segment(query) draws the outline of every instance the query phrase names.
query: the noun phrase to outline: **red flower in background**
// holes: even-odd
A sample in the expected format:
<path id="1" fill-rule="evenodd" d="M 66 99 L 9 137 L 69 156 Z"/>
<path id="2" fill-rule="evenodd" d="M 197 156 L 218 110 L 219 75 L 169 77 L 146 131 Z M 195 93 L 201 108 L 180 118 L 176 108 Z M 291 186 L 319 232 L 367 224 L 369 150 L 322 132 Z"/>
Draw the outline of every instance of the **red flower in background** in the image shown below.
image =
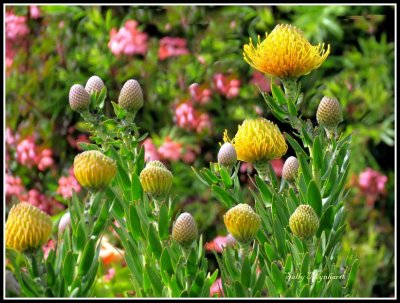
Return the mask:
<path id="1" fill-rule="evenodd" d="M 388 180 L 387 176 L 384 175 L 376 171 L 371 168 L 367 168 L 367 169 L 360 173 L 358 180 L 358 185 L 362 192 L 367 198 L 367 205 L 373 206 L 376 201 L 380 195 L 385 193 L 385 186 Z"/>
<path id="2" fill-rule="evenodd" d="M 225 96 L 227 99 L 231 99 L 239 95 L 240 85 L 241 84 L 240 80 L 235 78 L 234 76 L 227 76 L 223 74 L 219 73 L 218 73 L 216 74 L 215 74 L 213 79 L 216 89 L 220 94 Z"/>
<path id="3" fill-rule="evenodd" d="M 181 38 L 167 37 L 163 37 L 165 38 L 160 39 L 160 44 L 158 54 L 158 56 L 160 60 L 164 60 L 170 57 L 178 56 L 182 55 L 189 54 L 189 52 L 186 46 L 187 43 L 185 39 Z"/>

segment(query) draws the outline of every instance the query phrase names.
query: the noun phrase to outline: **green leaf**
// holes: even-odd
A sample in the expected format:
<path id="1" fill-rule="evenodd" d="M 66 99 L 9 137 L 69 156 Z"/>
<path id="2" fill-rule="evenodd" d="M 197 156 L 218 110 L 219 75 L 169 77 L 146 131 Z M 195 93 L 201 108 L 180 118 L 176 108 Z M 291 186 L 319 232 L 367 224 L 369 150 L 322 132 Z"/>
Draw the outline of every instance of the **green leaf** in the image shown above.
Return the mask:
<path id="1" fill-rule="evenodd" d="M 139 238 L 143 236 L 143 232 L 140 223 L 140 219 L 137 213 L 136 207 L 138 207 L 136 205 L 132 204 L 129 207 L 129 215 L 128 228 L 131 233 L 133 238 L 137 241 L 139 240 Z"/>
<path id="2" fill-rule="evenodd" d="M 352 265 L 349 273 L 348 276 L 346 287 L 348 290 L 350 292 L 356 279 L 356 277 L 359 265 L 359 261 L 357 258 L 353 263 Z"/>
<path id="3" fill-rule="evenodd" d="M 287 102 L 287 100 L 283 92 L 280 87 L 278 87 L 275 83 L 271 83 L 271 90 L 273 97 L 277 100 L 280 105 L 285 105 Z"/>
<path id="4" fill-rule="evenodd" d="M 162 295 L 163 285 L 161 279 L 161 278 L 157 273 L 157 272 L 153 270 L 152 266 L 149 264 L 147 264 L 145 270 L 146 270 L 152 285 L 154 292 L 155 290 L 156 295 L 160 297 Z"/>
<path id="5" fill-rule="evenodd" d="M 267 272 L 265 268 L 262 268 L 260 273 L 259 274 L 255 284 L 253 288 L 252 287 L 253 293 L 253 295 L 257 293 L 259 291 L 261 292 L 264 288 L 265 281 L 267 274 Z"/>
<path id="6" fill-rule="evenodd" d="M 216 185 L 212 185 L 211 188 L 211 189 L 214 193 L 220 202 L 222 202 L 227 208 L 231 208 L 232 206 L 236 204 L 236 202 L 234 198 L 228 193 L 223 189 Z"/>
<path id="7" fill-rule="evenodd" d="M 170 254 L 169 256 L 168 250 L 164 248 L 163 252 L 162 252 L 160 264 L 161 266 L 161 271 L 166 271 L 170 277 L 171 276 L 174 272 L 172 264 Z"/>
<path id="8" fill-rule="evenodd" d="M 322 150 L 322 147 L 321 142 L 318 136 L 317 136 L 314 141 L 313 146 L 313 165 L 316 170 L 321 170 L 322 168 L 323 162 L 323 158 L 324 154 Z"/>
<path id="9" fill-rule="evenodd" d="M 277 297 L 279 296 L 275 287 L 275 283 L 273 283 L 271 279 L 268 277 L 266 277 L 266 281 L 268 292 L 269 297 Z"/>
<path id="10" fill-rule="evenodd" d="M 267 104 L 267 105 L 275 117 L 282 122 L 285 122 L 287 118 L 287 114 L 272 97 L 265 93 L 262 93 L 263 98 L 264 96 L 264 100 Z"/>
<path id="11" fill-rule="evenodd" d="M 82 218 L 79 222 L 76 230 L 74 230 L 73 235 L 73 245 L 75 250 L 82 251 L 84 248 L 85 244 L 87 241 L 87 234 L 85 226 L 84 219 Z"/>
<path id="12" fill-rule="evenodd" d="M 320 223 L 319 230 L 318 228 L 317 235 L 319 237 L 324 229 L 325 230 L 328 232 L 331 230 L 332 230 L 334 219 L 334 207 L 331 205 L 326 209 L 321 218 Z"/>
<path id="13" fill-rule="evenodd" d="M 251 267 L 250 262 L 248 258 L 245 258 L 243 262 L 242 268 L 241 271 L 241 282 L 244 287 L 249 288 L 251 284 Z"/>
<path id="14" fill-rule="evenodd" d="M 213 184 L 217 184 L 219 181 L 218 177 L 215 176 L 213 172 L 211 172 L 211 170 L 207 168 L 202 168 L 200 171 L 201 174 L 209 180 L 211 180 L 208 182 L 211 182 Z"/>
<path id="15" fill-rule="evenodd" d="M 98 145 L 90 143 L 80 142 L 77 143 L 80 148 L 85 151 L 94 150 L 96 150 L 100 151 L 101 149 Z"/>
<path id="16" fill-rule="evenodd" d="M 257 175 L 256 176 L 256 182 L 257 186 L 263 197 L 264 202 L 269 203 L 271 202 L 273 195 L 268 187 L 264 181 Z"/>
<path id="17" fill-rule="evenodd" d="M 295 151 L 297 155 L 297 159 L 298 158 L 301 156 L 305 158 L 306 160 L 308 157 L 308 156 L 303 149 L 295 139 L 291 137 L 288 133 L 284 133 L 285 136 L 289 143 Z"/>
<path id="18" fill-rule="evenodd" d="M 111 101 L 112 105 L 114 109 L 114 112 L 118 119 L 124 119 L 127 113 L 127 111 L 121 107 L 120 106 L 119 104 L 118 104 L 113 101 Z"/>
<path id="19" fill-rule="evenodd" d="M 301 268 L 301 273 L 303 277 L 307 277 L 308 276 L 309 268 L 309 253 L 306 253 L 304 256 Z"/>
<path id="20" fill-rule="evenodd" d="M 221 167 L 220 174 L 223 182 L 226 188 L 230 188 L 233 184 L 233 182 L 229 174 L 225 168 L 223 167 Z"/>
<path id="21" fill-rule="evenodd" d="M 79 266 L 78 275 L 82 275 L 86 274 L 89 270 L 93 262 L 97 262 L 97 260 L 94 260 L 95 255 L 95 251 L 97 239 L 95 237 L 91 237 L 86 243 Z"/>
<path id="22" fill-rule="evenodd" d="M 318 216 L 319 217 L 321 217 L 322 211 L 322 200 L 320 192 L 314 180 L 311 180 L 308 186 L 307 195 L 308 199 L 307 200 L 308 204 L 312 207 Z"/>
<path id="23" fill-rule="evenodd" d="M 285 287 L 285 282 L 281 272 L 280 271 L 275 263 L 271 263 L 271 271 L 273 279 L 274 284 L 278 293 L 284 293 Z"/>
<path id="24" fill-rule="evenodd" d="M 245 289 L 243 287 L 239 281 L 235 281 L 234 285 L 236 297 L 247 297 Z"/>
<path id="25" fill-rule="evenodd" d="M 139 177 L 135 174 L 131 174 L 132 180 L 131 184 L 131 188 L 132 198 L 131 196 L 132 201 L 136 201 L 141 199 L 143 194 L 142 186 L 141 186 Z"/>
<path id="26" fill-rule="evenodd" d="M 158 223 L 158 231 L 160 239 L 163 240 L 167 239 L 169 236 L 169 227 L 168 208 L 166 204 L 167 203 L 162 203 L 159 210 Z"/>
<path id="27" fill-rule="evenodd" d="M 66 256 L 65 256 L 63 264 L 63 268 L 62 273 L 67 286 L 71 285 L 73 281 L 75 268 L 75 262 L 72 251 L 68 251 Z"/>
<path id="28" fill-rule="evenodd" d="M 305 284 L 300 293 L 300 297 L 309 297 L 310 293 L 310 288 L 308 284 Z"/>
<path id="29" fill-rule="evenodd" d="M 312 176 L 311 172 L 310 167 L 307 161 L 304 157 L 300 156 L 298 158 L 301 170 L 301 172 L 304 178 L 306 184 L 310 184 L 308 183 L 312 180 Z"/>
<path id="30" fill-rule="evenodd" d="M 274 247 L 271 245 L 267 243 L 265 243 L 264 246 L 265 251 L 270 263 L 278 259 L 275 253 Z"/>
<path id="31" fill-rule="evenodd" d="M 160 243 L 159 239 L 154 228 L 152 224 L 149 225 L 148 234 L 148 240 L 150 244 L 152 251 L 156 257 L 157 258 L 159 259 L 161 256 L 162 251 L 162 247 Z"/>

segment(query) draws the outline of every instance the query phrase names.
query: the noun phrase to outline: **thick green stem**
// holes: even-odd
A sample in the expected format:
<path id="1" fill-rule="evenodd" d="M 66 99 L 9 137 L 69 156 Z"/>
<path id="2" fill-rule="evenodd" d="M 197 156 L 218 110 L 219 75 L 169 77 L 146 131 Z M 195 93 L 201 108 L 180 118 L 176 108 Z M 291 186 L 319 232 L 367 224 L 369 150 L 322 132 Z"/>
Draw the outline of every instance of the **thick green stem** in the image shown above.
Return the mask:
<path id="1" fill-rule="evenodd" d="M 258 162 L 254 163 L 254 166 L 258 174 L 261 179 L 268 182 L 269 180 L 268 176 L 269 166 L 267 161 L 263 162 L 259 161 L 261 162 Z"/>
<path id="2" fill-rule="evenodd" d="M 281 79 L 282 83 L 283 84 L 286 97 L 287 98 L 292 102 L 294 103 L 296 102 L 297 88 L 297 79 L 293 78 L 288 78 L 284 79 Z"/>

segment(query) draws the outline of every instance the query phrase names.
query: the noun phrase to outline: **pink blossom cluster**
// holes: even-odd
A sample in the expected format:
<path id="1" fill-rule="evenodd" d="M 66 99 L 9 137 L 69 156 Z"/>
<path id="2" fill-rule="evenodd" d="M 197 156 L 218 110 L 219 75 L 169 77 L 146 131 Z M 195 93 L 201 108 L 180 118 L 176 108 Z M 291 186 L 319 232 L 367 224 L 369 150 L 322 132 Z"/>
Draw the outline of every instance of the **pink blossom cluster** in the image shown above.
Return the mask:
<path id="1" fill-rule="evenodd" d="M 384 175 L 376 171 L 371 168 L 367 168 L 367 169 L 360 173 L 358 180 L 358 185 L 364 195 L 366 196 L 368 205 L 373 206 L 375 202 L 381 194 L 385 194 L 385 186 L 388 180 L 387 176 Z"/>
<path id="2" fill-rule="evenodd" d="M 205 85 L 200 85 L 196 83 L 194 83 L 189 86 L 189 90 L 190 94 L 192 100 L 198 103 L 203 105 L 209 103 L 211 100 L 212 92 L 210 88 Z"/>
<path id="3" fill-rule="evenodd" d="M 40 18 L 41 14 L 39 7 L 35 5 L 30 5 L 29 8 L 30 13 L 30 17 L 33 19 L 37 19 Z"/>
<path id="4" fill-rule="evenodd" d="M 178 56 L 182 55 L 189 54 L 189 52 L 186 46 L 187 42 L 186 40 L 182 38 L 170 37 L 165 37 L 159 40 L 160 46 L 158 52 L 158 56 L 160 60 L 164 60 L 170 57 Z"/>
<path id="5" fill-rule="evenodd" d="M 26 202 L 31 204 L 37 207 L 43 211 L 50 215 L 53 215 L 57 213 L 65 207 L 60 203 L 51 197 L 47 196 L 36 189 L 31 189 L 26 193 L 20 196 L 19 198 L 21 202 Z"/>
<path id="6" fill-rule="evenodd" d="M 210 116 L 206 113 L 202 113 L 194 108 L 192 101 L 188 100 L 176 106 L 175 111 L 174 120 L 177 126 L 190 131 L 195 131 L 198 133 L 209 133 L 212 128 L 212 124 Z"/>
<path id="7" fill-rule="evenodd" d="M 11 175 L 7 174 L 6 177 L 6 197 L 8 198 L 12 196 L 20 196 L 24 193 L 26 192 L 25 186 L 23 184 L 21 178 L 17 176 L 15 177 Z"/>
<path id="8" fill-rule="evenodd" d="M 261 91 L 266 92 L 270 92 L 271 90 L 271 81 L 262 73 L 258 71 L 254 71 L 252 75 L 252 79 L 249 82 L 259 87 Z"/>
<path id="9" fill-rule="evenodd" d="M 137 28 L 138 24 L 136 20 L 129 20 L 117 31 L 115 28 L 111 29 L 110 36 L 110 40 L 108 46 L 113 54 L 117 56 L 122 54 L 127 55 L 132 55 L 139 54 L 144 55 L 147 53 L 148 45 L 147 46 L 148 35 Z"/>
<path id="10" fill-rule="evenodd" d="M 210 290 L 210 297 L 212 297 L 216 295 L 219 297 L 223 297 L 224 296 L 223 285 L 222 287 L 222 282 L 221 278 L 219 278 L 211 285 Z"/>
<path id="11" fill-rule="evenodd" d="M 57 190 L 57 193 L 62 195 L 64 199 L 67 199 L 72 197 L 73 190 L 75 192 L 79 192 L 81 191 L 81 187 L 74 175 L 73 167 L 72 166 L 69 170 L 69 175 L 67 176 L 62 176 L 58 181 L 59 186 Z"/>
<path id="12" fill-rule="evenodd" d="M 145 161 L 147 162 L 155 160 L 170 161 L 176 161 L 181 160 L 187 163 L 193 163 L 197 157 L 199 151 L 199 147 L 183 146 L 182 142 L 173 141 L 170 137 L 166 137 L 164 141 L 158 149 L 150 137 L 144 140 L 142 144 L 145 150 Z"/>
<path id="13" fill-rule="evenodd" d="M 5 24 L 6 40 L 6 67 L 10 68 L 13 62 L 13 60 L 18 50 L 25 44 L 24 37 L 29 34 L 29 29 L 27 25 L 27 16 L 18 16 L 11 12 L 6 12 Z"/>
<path id="14" fill-rule="evenodd" d="M 16 151 L 16 160 L 21 164 L 26 166 L 30 168 L 37 167 L 41 172 L 52 166 L 54 163 L 52 150 L 48 148 L 42 149 L 36 145 L 33 135 L 22 140 L 17 144 Z"/>
<path id="15" fill-rule="evenodd" d="M 211 241 L 212 242 L 207 242 L 205 245 L 205 249 L 208 251 L 216 251 L 217 253 L 221 253 L 225 247 L 232 246 L 236 245 L 236 241 L 234 237 L 230 234 L 226 235 L 228 236 L 218 236 Z"/>
<path id="16" fill-rule="evenodd" d="M 218 73 L 214 75 L 213 79 L 215 88 L 216 88 L 217 92 L 224 96 L 228 99 L 231 99 L 239 95 L 240 85 L 241 84 L 240 80 L 232 76 L 227 76 L 221 73 Z"/>

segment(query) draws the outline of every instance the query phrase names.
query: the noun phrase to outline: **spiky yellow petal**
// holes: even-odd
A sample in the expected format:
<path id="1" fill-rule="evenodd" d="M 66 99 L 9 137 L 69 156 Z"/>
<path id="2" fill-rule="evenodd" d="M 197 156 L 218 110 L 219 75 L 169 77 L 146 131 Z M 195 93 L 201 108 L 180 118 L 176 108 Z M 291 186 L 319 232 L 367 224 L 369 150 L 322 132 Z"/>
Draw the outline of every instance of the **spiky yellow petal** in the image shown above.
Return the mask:
<path id="1" fill-rule="evenodd" d="M 272 122 L 264 118 L 260 117 L 255 119 L 248 119 L 244 120 L 243 124 L 238 126 L 238 130 L 234 138 L 230 140 L 225 130 L 224 141 L 227 142 L 231 141 L 231 143 L 234 147 L 236 151 L 238 160 L 239 160 L 251 163 L 260 163 L 279 158 L 286 153 L 288 147 L 282 134 L 277 126 Z"/>
<path id="2" fill-rule="evenodd" d="M 319 67 L 326 59 L 330 52 L 330 44 L 325 51 L 323 42 L 315 46 L 311 45 L 300 30 L 291 25 L 277 25 L 270 34 L 266 33 L 266 38 L 261 42 L 259 36 L 257 46 L 254 46 L 251 37 L 249 44 L 244 45 L 244 50 L 243 55 L 246 62 L 256 69 L 264 73 L 284 79 L 293 78 L 297 78 L 303 75 L 307 75 L 313 70 Z"/>
<path id="3" fill-rule="evenodd" d="M 18 251 L 23 251 L 27 249 L 40 247 L 50 236 L 52 228 L 52 221 L 49 215 L 43 212 L 38 208 L 28 203 L 23 202 L 15 205 L 10 210 L 5 227 L 6 247 L 14 249 Z"/>

